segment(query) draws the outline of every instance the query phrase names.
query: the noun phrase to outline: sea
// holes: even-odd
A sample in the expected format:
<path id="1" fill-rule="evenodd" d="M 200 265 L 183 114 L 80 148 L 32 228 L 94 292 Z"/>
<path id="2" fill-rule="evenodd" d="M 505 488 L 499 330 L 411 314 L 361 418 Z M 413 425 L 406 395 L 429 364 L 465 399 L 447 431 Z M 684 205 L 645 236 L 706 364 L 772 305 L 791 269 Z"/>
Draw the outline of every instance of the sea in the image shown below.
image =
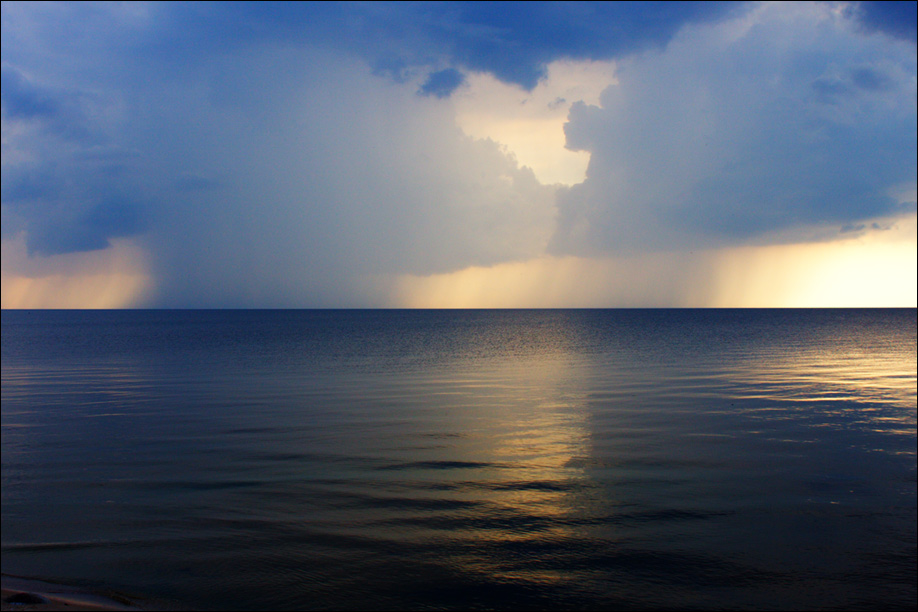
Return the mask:
<path id="1" fill-rule="evenodd" d="M 705 309 L 563 310 L 232 310 L 2 311 L 2 573 L 71 585 L 176 609 L 311 610 L 915 609 L 916 601 L 916 309 Z"/>

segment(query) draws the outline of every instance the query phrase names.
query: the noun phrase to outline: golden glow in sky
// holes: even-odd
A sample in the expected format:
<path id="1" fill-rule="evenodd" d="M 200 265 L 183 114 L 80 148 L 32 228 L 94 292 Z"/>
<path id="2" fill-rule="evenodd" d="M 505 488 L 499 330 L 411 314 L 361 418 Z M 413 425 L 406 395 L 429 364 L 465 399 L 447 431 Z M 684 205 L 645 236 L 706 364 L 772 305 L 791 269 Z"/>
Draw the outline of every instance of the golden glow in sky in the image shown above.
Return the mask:
<path id="1" fill-rule="evenodd" d="M 146 268 L 144 251 L 137 245 L 123 240 L 114 241 L 109 249 L 50 257 L 28 257 L 21 236 L 14 240 L 3 240 L 2 245 L 3 270 L 0 274 L 0 287 L 2 291 L 2 309 L 28 309 L 41 308 L 64 309 L 110 309 L 142 306 L 151 294 L 153 282 Z"/>
<path id="2" fill-rule="evenodd" d="M 725 306 L 798 307 L 916 307 L 918 292 L 918 247 L 916 243 L 916 214 L 896 220 L 891 229 L 869 231 L 860 236 L 831 242 L 735 249 L 724 253 L 719 260 L 715 288 L 706 305 L 717 307 Z"/>
<path id="3" fill-rule="evenodd" d="M 616 82 L 614 62 L 582 62 L 556 61 L 547 66 L 547 76 L 530 93 L 517 86 L 504 83 L 487 73 L 474 73 L 467 76 L 468 85 L 454 94 L 457 123 L 466 134 L 475 138 L 489 138 L 504 145 L 516 158 L 520 165 L 530 167 L 541 183 L 550 184 L 558 183 L 572 185 L 583 181 L 589 160 L 588 152 L 566 150 L 563 127 L 572 103 L 582 101 L 588 104 L 598 104 L 601 91 Z"/>
<path id="4" fill-rule="evenodd" d="M 403 276 L 398 282 L 393 305 L 418 308 L 604 307 L 915 307 L 918 300 L 918 262 L 916 242 L 916 214 L 898 219 L 889 230 L 871 230 L 851 238 L 828 242 L 736 248 L 689 253 L 660 253 L 629 257 L 593 259 L 570 257 L 549 257 L 488 267 L 474 267 L 447 274 L 427 276 Z"/>

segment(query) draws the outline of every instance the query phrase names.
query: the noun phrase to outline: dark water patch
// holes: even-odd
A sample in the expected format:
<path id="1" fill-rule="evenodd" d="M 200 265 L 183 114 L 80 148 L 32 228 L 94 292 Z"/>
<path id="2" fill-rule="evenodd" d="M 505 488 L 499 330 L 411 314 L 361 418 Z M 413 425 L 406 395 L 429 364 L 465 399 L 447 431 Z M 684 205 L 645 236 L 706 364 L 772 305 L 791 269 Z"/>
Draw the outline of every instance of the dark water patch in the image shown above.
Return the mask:
<path id="1" fill-rule="evenodd" d="M 38 552 L 69 551 L 90 549 L 97 548 L 110 548 L 116 546 L 127 546 L 132 543 L 129 542 L 103 541 L 75 541 L 71 542 L 5 543 L 0 548 L 6 552 L 14 553 L 17 552 Z"/>
<path id="2" fill-rule="evenodd" d="M 355 507 L 371 509 L 395 509 L 429 511 L 443 511 L 471 509 L 482 505 L 478 502 L 467 500 L 412 497 L 397 497 L 382 495 L 337 494 L 338 499 L 334 504 L 338 507 Z"/>
<path id="3" fill-rule="evenodd" d="M 503 467 L 497 464 L 483 462 L 465 461 L 420 461 L 416 462 L 410 462 L 384 465 L 375 468 L 382 471 L 395 470 L 407 470 L 411 471 L 420 470 L 448 470 L 471 469 L 496 468 Z"/>
<path id="4" fill-rule="evenodd" d="M 585 485 L 581 482 L 551 481 L 522 481 L 518 482 L 496 483 L 488 487 L 497 491 L 545 491 L 564 492 L 582 489 Z"/>

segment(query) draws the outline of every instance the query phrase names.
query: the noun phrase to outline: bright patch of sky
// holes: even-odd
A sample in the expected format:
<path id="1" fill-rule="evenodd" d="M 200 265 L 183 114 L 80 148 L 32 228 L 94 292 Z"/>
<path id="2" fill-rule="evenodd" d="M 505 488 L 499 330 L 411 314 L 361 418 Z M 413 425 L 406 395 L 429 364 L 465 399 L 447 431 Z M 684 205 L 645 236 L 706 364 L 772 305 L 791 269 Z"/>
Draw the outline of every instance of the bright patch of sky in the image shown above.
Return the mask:
<path id="1" fill-rule="evenodd" d="M 531 90 L 524 89 L 518 85 L 505 83 L 488 73 L 475 73 L 468 75 L 466 86 L 455 91 L 453 97 L 456 110 L 456 121 L 467 135 L 481 139 L 491 139 L 505 146 L 521 165 L 531 168 L 538 180 L 544 184 L 577 184 L 584 180 L 590 156 L 586 151 L 575 151 L 567 148 L 564 128 L 571 106 L 576 102 L 598 105 L 601 91 L 616 82 L 614 62 L 592 62 L 556 61 L 546 66 L 546 76 Z"/>

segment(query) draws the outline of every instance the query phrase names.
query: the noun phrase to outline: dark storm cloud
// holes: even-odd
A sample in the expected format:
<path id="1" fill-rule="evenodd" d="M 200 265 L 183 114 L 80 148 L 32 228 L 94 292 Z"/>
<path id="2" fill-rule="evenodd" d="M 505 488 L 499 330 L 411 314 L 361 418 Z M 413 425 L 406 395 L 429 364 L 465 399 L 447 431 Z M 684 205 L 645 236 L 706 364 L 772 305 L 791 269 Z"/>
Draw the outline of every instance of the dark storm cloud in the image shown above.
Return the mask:
<path id="1" fill-rule="evenodd" d="M 4 172 L 2 195 L 5 210 L 3 234 L 6 238 L 24 229 L 27 249 L 32 254 L 53 255 L 101 249 L 108 247 L 111 239 L 139 234 L 146 229 L 147 206 L 135 192 L 137 181 L 118 179 L 119 170 L 108 167 L 104 164 L 87 163 L 70 166 L 58 166 L 34 168 L 30 171 Z"/>
<path id="2" fill-rule="evenodd" d="M 84 108 L 91 103 L 90 97 L 77 92 L 57 89 L 43 86 L 30 81 L 15 68 L 8 65 L 2 65 L 2 81 L 2 104 L 5 117 L 14 120 L 22 120 L 35 123 L 47 131 L 53 132 L 60 137 L 70 140 L 88 140 L 92 135 Z"/>
<path id="3" fill-rule="evenodd" d="M 156 27 L 137 29 L 129 37 L 122 33 L 113 37 L 125 52 L 141 55 L 149 62 L 186 62 L 203 53 L 224 52 L 269 42 L 305 43 L 362 55 L 375 68 L 398 78 L 406 72 L 423 71 L 446 64 L 455 69 L 490 72 L 502 80 L 531 89 L 545 73 L 546 64 L 558 59 L 608 59 L 667 43 L 685 23 L 709 21 L 744 9 L 744 3 L 728 2 L 462 2 L 354 3 L 342 2 L 288 3 L 284 2 L 170 3 L 147 8 Z M 72 8 L 83 17 L 94 9 Z"/>
<path id="4" fill-rule="evenodd" d="M 855 17 L 866 31 L 879 31 L 915 43 L 918 38 L 918 2 L 910 1 L 867 1 L 858 3 L 852 8 Z"/>
<path id="5" fill-rule="evenodd" d="M 104 249 L 110 245 L 110 239 L 134 235 L 146 228 L 141 211 L 132 200 L 111 200 L 91 203 L 82 210 L 73 208 L 68 211 L 68 223 L 47 224 L 38 222 L 32 224 L 32 230 L 27 239 L 27 247 L 30 253 L 48 255 Z"/>
<path id="6" fill-rule="evenodd" d="M 440 51 L 462 68 L 491 73 L 504 81 L 518 84 L 529 90 L 545 75 L 545 66 L 556 59 L 610 59 L 654 46 L 664 46 L 685 23 L 710 20 L 743 8 L 735 3 L 719 2 L 467 2 L 443 4 L 419 10 L 413 17 L 432 41 L 441 41 Z"/>
<path id="7" fill-rule="evenodd" d="M 59 111 L 59 105 L 52 95 L 31 84 L 14 68 L 4 65 L 0 74 L 0 88 L 4 109 L 9 117 L 16 118 L 31 119 L 37 117 L 48 117 L 56 115 Z"/>
<path id="8" fill-rule="evenodd" d="M 419 92 L 424 95 L 433 95 L 440 98 L 447 97 L 465 81 L 464 76 L 458 70 L 452 69 L 447 69 L 431 73 L 421 87 Z"/>
<path id="9" fill-rule="evenodd" d="M 741 4 L 725 2 L 449 2 L 445 3 L 409 3 L 365 9 L 344 5 L 348 17 L 342 20 L 373 64 L 383 71 L 394 73 L 430 63 L 447 63 L 458 69 L 491 73 L 502 80 L 531 90 L 544 75 L 547 64 L 559 59 L 610 59 L 651 47 L 665 45 L 684 23 L 712 20 L 743 8 Z"/>
<path id="10" fill-rule="evenodd" d="M 5 135 L 1 193 L 4 210 L 3 236 L 8 237 L 24 229 L 27 249 L 32 254 L 52 255 L 108 248 L 111 238 L 135 235 L 145 229 L 144 216 L 138 192 L 140 185 L 134 175 L 138 168 L 138 153 L 111 144 L 104 115 L 112 109 L 103 96 L 82 89 L 43 85 L 29 79 L 13 66 L 4 65 L 2 71 L 2 109 Z"/>

